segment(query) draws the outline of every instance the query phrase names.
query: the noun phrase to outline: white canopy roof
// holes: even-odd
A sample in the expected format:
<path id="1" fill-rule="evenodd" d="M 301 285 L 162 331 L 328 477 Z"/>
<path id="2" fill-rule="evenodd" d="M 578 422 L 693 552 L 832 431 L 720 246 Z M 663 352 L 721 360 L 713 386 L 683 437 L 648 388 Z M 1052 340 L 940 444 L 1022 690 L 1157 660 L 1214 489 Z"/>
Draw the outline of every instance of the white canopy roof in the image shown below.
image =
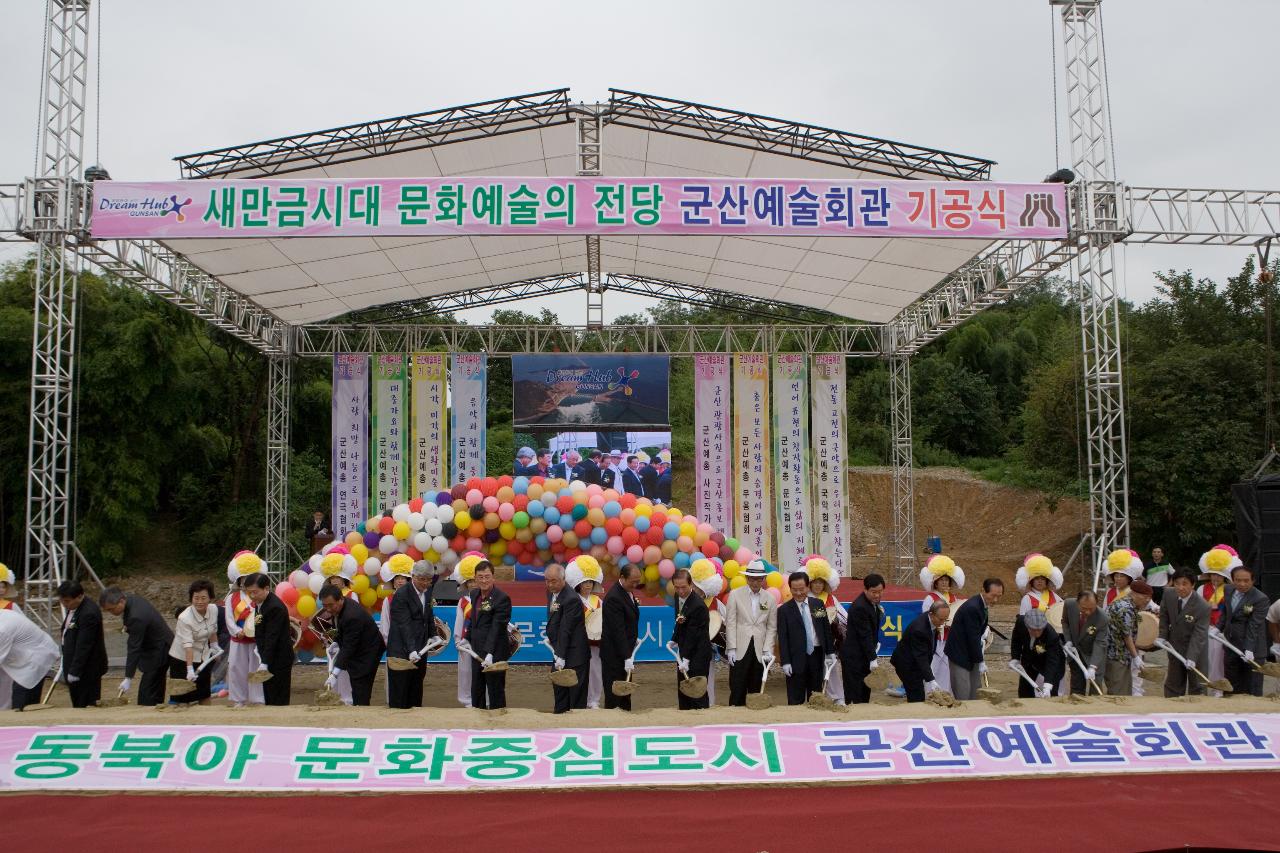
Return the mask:
<path id="1" fill-rule="evenodd" d="M 584 237 L 513 236 L 448 237 L 173 240 L 167 246 L 290 324 L 312 323 L 370 307 L 519 282 L 536 277 L 584 273 L 588 266 Z M 793 304 L 867 322 L 886 322 L 990 244 L 986 241 L 808 237 L 631 236 L 601 238 L 601 275 L 638 276 Z M 285 169 L 260 165 L 219 170 L 219 176 L 242 178 L 287 172 L 293 177 L 569 176 L 577 173 L 577 126 L 567 117 L 559 123 L 409 147 L 403 134 L 387 150 L 345 159 L 333 157 L 334 145 L 327 146 L 327 162 L 315 157 Z M 649 121 L 610 122 L 607 112 L 602 137 L 602 173 L 611 176 L 709 176 L 753 178 L 874 177 L 885 174 L 884 165 L 868 161 L 866 168 L 771 151 L 732 139 L 695 138 L 688 130 Z M 938 178 L 938 171 L 924 164 L 914 175 L 899 165 L 896 176 Z"/>

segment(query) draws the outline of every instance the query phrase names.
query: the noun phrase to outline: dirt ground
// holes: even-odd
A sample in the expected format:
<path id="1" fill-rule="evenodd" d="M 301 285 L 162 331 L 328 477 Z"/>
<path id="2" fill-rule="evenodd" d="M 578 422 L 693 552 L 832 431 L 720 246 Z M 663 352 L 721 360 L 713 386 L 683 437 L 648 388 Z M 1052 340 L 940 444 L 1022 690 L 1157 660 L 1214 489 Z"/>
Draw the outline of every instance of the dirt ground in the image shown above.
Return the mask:
<path id="1" fill-rule="evenodd" d="M 873 695 L 871 704 L 836 712 L 786 706 L 783 680 L 769 680 L 766 690 L 776 705 L 765 712 L 720 706 L 700 711 L 677 711 L 674 670 L 668 665 L 654 664 L 637 666 L 634 712 L 586 710 L 558 716 L 551 713 L 552 693 L 546 666 L 515 666 L 507 673 L 508 708 L 504 713 L 463 709 L 456 701 L 456 667 L 442 663 L 428 668 L 424 709 L 392 710 L 385 707 L 384 668 L 375 685 L 372 708 L 319 708 L 311 704 L 324 679 L 323 666 L 295 667 L 291 707 L 235 709 L 222 700 L 178 711 L 135 707 L 70 709 L 65 688 L 55 689 L 51 702 L 56 708 L 25 713 L 0 713 L 0 726 L 79 724 L 256 724 L 326 728 L 355 727 L 472 729 L 477 728 L 511 728 L 604 727 L 805 722 L 839 719 L 946 718 L 1023 715 L 1199 712 L 1280 713 L 1280 699 L 1247 697 L 1166 699 L 1155 697 L 1099 699 L 1079 703 L 1067 698 L 1005 702 L 972 701 L 948 710 L 924 703 L 910 704 L 882 693 Z M 1014 673 L 992 667 L 991 683 L 1013 697 L 1017 694 Z M 717 700 L 724 704 L 728 698 L 727 670 L 722 668 L 717 679 Z M 103 695 L 113 694 L 120 679 L 104 678 Z"/>

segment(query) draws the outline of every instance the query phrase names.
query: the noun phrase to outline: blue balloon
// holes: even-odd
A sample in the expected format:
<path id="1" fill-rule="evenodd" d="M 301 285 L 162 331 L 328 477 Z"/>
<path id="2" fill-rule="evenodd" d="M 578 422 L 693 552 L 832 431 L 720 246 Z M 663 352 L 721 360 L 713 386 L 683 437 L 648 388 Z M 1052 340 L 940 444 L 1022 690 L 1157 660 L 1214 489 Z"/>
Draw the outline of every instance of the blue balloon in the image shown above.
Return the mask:
<path id="1" fill-rule="evenodd" d="M 536 535 L 534 542 L 539 550 L 549 550 L 550 542 L 545 533 Z"/>
<path id="2" fill-rule="evenodd" d="M 634 525 L 635 529 L 641 533 L 647 532 L 650 526 L 650 518 L 645 516 L 638 516 L 635 520 Z"/>
<path id="3" fill-rule="evenodd" d="M 363 536 L 366 532 L 366 525 L 364 521 L 360 521 L 356 526 L 356 531 Z"/>
<path id="4" fill-rule="evenodd" d="M 590 539 L 593 545 L 604 545 L 608 539 L 608 533 L 601 527 L 596 527 L 591 530 Z"/>
<path id="5" fill-rule="evenodd" d="M 542 516 L 548 525 L 552 524 L 556 524 L 560 521 L 561 514 L 557 508 L 553 506 L 545 506 Z"/>
<path id="6" fill-rule="evenodd" d="M 617 517 L 621 511 L 621 504 L 617 501 L 607 501 L 602 508 L 606 518 L 610 518 Z"/>
<path id="7" fill-rule="evenodd" d="M 515 565 L 515 557 L 510 554 L 506 554 L 503 558 L 503 563 L 511 566 Z"/>
<path id="8" fill-rule="evenodd" d="M 678 538 L 680 534 L 680 524 L 669 520 L 663 527 L 663 533 L 665 538 L 669 540 L 674 540 Z"/>
<path id="9" fill-rule="evenodd" d="M 529 516 L 535 518 L 543 517 L 546 507 L 539 501 L 530 501 L 527 507 L 526 511 Z"/>
<path id="10" fill-rule="evenodd" d="M 690 554 L 685 552 L 677 552 L 673 558 L 673 562 L 676 568 L 688 568 L 691 563 L 692 559 Z"/>
<path id="11" fill-rule="evenodd" d="M 526 494 L 529 484 L 529 479 L 524 476 L 519 476 L 514 479 L 512 486 L 514 492 L 518 495 Z"/>

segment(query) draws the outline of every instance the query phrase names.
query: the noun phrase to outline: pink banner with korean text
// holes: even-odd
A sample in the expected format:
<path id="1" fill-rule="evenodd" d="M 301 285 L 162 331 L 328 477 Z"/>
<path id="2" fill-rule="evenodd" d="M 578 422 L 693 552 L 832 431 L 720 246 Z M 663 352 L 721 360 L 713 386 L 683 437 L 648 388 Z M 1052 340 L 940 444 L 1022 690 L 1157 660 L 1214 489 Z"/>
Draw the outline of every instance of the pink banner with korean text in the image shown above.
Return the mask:
<path id="1" fill-rule="evenodd" d="M 720 531 L 732 527 L 733 511 L 732 480 L 733 469 L 732 440 L 730 433 L 730 356 L 723 354 L 699 354 L 694 357 L 694 436 L 696 460 L 696 492 L 697 516 Z"/>
<path id="2" fill-rule="evenodd" d="M 970 778 L 984 776 L 1028 777 L 1086 773 L 1280 770 L 1280 714 L 1068 715 L 953 719 L 847 720 L 798 724 L 524 730 L 333 729 L 206 725 L 110 725 L 19 726 L 0 728 L 0 791 L 68 790 L 273 791 L 436 791 L 569 788 L 592 786 L 699 786 Z"/>
<path id="3" fill-rule="evenodd" d="M 447 435 L 448 431 L 446 378 L 447 370 L 447 356 L 443 353 L 418 352 L 410 355 L 410 371 L 413 455 L 411 482 L 411 496 L 421 496 L 431 491 L 440 491 L 449 487 Z"/>
<path id="4" fill-rule="evenodd" d="M 369 447 L 369 423 L 370 368 L 368 353 L 335 353 L 333 361 L 331 412 L 331 454 L 332 500 L 330 519 L 333 529 L 340 531 L 353 530 L 369 517 L 369 462 L 366 455 Z"/>
<path id="5" fill-rule="evenodd" d="M 811 384 L 812 480 L 813 515 L 811 522 L 816 549 L 843 575 L 850 576 L 852 549 L 849 513 L 849 487 L 847 459 L 846 361 L 844 355 L 821 354 L 812 356 Z"/>
<path id="6" fill-rule="evenodd" d="M 371 390 L 371 429 L 372 437 L 370 451 L 372 465 L 370 511 L 376 513 L 407 500 L 406 463 L 405 447 L 407 419 L 406 357 L 401 354 L 381 354 L 373 357 L 373 376 Z"/>
<path id="7" fill-rule="evenodd" d="M 775 355 L 772 376 L 774 458 L 776 518 L 777 563 L 785 575 L 802 569 L 805 557 L 811 552 L 810 502 L 809 498 L 810 476 L 809 456 L 810 450 L 808 356 L 797 352 Z"/>
<path id="8" fill-rule="evenodd" d="M 149 239 L 279 237 L 558 234 L 667 234 L 904 237 L 997 239 L 1064 239 L 1068 229 L 1066 190 L 1063 184 L 807 179 L 646 178 L 473 176 L 467 177 L 227 180 L 148 182 L 99 181 L 93 184 L 91 232 L 95 239 L 126 238 Z"/>
<path id="9" fill-rule="evenodd" d="M 763 353 L 736 353 L 733 357 L 733 415 L 735 515 L 734 535 L 750 550 L 773 561 L 777 559 L 772 547 L 772 486 L 774 475 L 770 459 L 771 452 L 770 431 L 769 356 Z"/>

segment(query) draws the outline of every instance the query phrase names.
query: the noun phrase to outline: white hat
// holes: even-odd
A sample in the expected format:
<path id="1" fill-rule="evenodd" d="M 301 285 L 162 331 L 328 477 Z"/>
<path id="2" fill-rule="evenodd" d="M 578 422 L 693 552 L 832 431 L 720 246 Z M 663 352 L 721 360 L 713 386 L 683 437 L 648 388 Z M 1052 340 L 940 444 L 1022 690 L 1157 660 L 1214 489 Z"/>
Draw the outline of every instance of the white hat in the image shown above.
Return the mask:
<path id="1" fill-rule="evenodd" d="M 824 557 L 814 554 L 806 558 L 803 568 L 808 575 L 811 582 L 815 580 L 822 580 L 827 584 L 828 592 L 834 592 L 840 584 L 840 576 Z"/>
<path id="2" fill-rule="evenodd" d="M 930 558 L 919 574 L 920 583 L 926 592 L 933 592 L 935 581 L 940 577 L 946 576 L 951 578 L 954 592 L 962 589 L 965 583 L 965 575 L 961 567 L 955 564 L 954 559 L 942 554 L 937 554 Z"/>
<path id="3" fill-rule="evenodd" d="M 624 455 L 622 451 L 618 449 L 614 449 L 610 451 L 609 455 L 616 456 L 620 457 Z"/>
<path id="4" fill-rule="evenodd" d="M 707 597 L 717 597 L 723 589 L 724 580 L 722 575 L 717 570 L 716 566 L 710 559 L 700 558 L 693 561 L 690 567 L 690 576 L 695 586 Z"/>
<path id="5" fill-rule="evenodd" d="M 763 561 L 758 559 L 749 562 L 745 569 L 744 574 L 748 577 L 758 577 L 762 578 L 768 576 L 768 570 Z"/>
<path id="6" fill-rule="evenodd" d="M 1027 556 L 1023 564 L 1017 571 L 1015 577 L 1016 584 L 1020 590 L 1025 590 L 1034 577 L 1045 577 L 1055 590 L 1060 589 L 1063 582 L 1063 576 L 1061 570 L 1053 564 L 1047 556 L 1039 553 L 1034 553 Z"/>
<path id="7" fill-rule="evenodd" d="M 1236 568 L 1243 566 L 1236 550 L 1229 545 L 1219 544 L 1203 554 L 1199 561 L 1199 567 L 1202 573 L 1215 574 L 1230 580 L 1232 571 Z"/>
<path id="8" fill-rule="evenodd" d="M 463 555 L 458 561 L 448 579 L 460 586 L 464 583 L 473 580 L 476 567 L 479 563 L 487 559 L 484 554 L 477 551 L 470 551 Z"/>
<path id="9" fill-rule="evenodd" d="M 572 589 L 576 590 L 579 585 L 588 581 L 592 581 L 598 586 L 602 586 L 604 578 L 603 570 L 597 560 L 589 555 L 581 555 L 570 562 L 565 569 L 565 583 Z"/>
<path id="10" fill-rule="evenodd" d="M 381 567 L 379 574 L 384 583 L 390 584 L 396 576 L 410 576 L 413 570 L 414 562 L 407 554 L 398 553 L 390 557 Z"/>
<path id="11" fill-rule="evenodd" d="M 236 553 L 228 564 L 227 576 L 229 581 L 234 585 L 244 577 L 257 573 L 266 571 L 264 561 L 253 552 L 248 550 L 243 550 Z"/>
<path id="12" fill-rule="evenodd" d="M 1140 555 L 1131 549 L 1119 549 L 1110 553 L 1107 558 L 1107 574 L 1123 574 L 1134 580 L 1142 576 L 1144 568 Z"/>

